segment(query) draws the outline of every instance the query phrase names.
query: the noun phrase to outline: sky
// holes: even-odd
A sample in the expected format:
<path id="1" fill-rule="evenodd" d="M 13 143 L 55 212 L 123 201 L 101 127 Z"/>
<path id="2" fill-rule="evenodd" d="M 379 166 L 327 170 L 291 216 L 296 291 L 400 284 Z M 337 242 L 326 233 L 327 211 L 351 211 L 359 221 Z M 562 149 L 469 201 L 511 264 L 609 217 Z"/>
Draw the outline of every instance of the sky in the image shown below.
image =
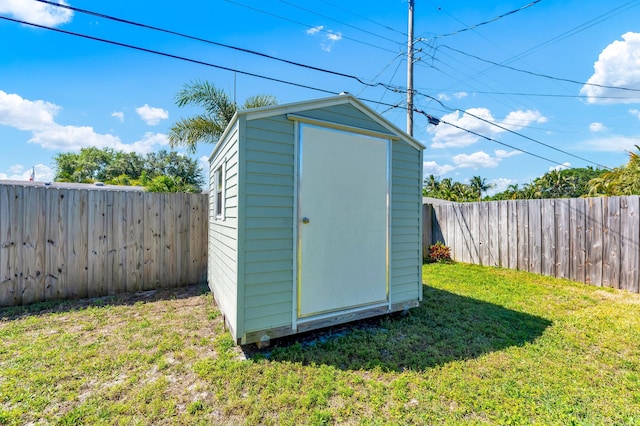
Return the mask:
<path id="1" fill-rule="evenodd" d="M 194 107 L 177 107 L 175 95 L 188 82 L 207 80 L 242 104 L 247 97 L 258 94 L 274 95 L 280 104 L 317 99 L 349 91 L 402 130 L 406 128 L 407 46 L 408 1 L 268 0 L 192 0 L 173 2 L 143 0 L 129 1 L 51 0 L 80 10 L 75 11 L 33 0 L 0 0 L 0 17 L 32 23 L 38 27 L 0 18 L 0 179 L 28 180 L 34 169 L 36 182 L 54 180 L 56 154 L 93 146 L 143 154 L 169 148 L 167 134 L 175 121 L 202 112 Z M 414 0 L 414 137 L 428 148 L 424 151 L 424 174 L 466 182 L 476 175 L 495 185 L 493 193 L 515 184 L 522 186 L 549 171 L 564 167 L 616 167 L 627 163 L 628 153 L 640 144 L 640 1 L 546 0 L 486 1 Z M 201 143 L 193 157 L 204 165 L 214 146 Z"/>

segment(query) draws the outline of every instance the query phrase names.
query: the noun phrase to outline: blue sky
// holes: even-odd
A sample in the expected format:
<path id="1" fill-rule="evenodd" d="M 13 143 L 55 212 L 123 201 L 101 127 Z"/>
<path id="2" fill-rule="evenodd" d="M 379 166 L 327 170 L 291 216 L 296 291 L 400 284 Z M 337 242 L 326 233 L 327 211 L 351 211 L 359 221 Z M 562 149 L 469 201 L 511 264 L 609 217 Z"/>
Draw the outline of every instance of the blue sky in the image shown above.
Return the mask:
<path id="1" fill-rule="evenodd" d="M 66 0 L 68 5 L 193 36 L 356 77 L 363 81 L 288 64 L 232 49 L 183 38 L 29 0 L 0 0 L 0 16 L 144 48 L 232 69 L 238 73 L 109 44 L 0 19 L 0 179 L 28 179 L 34 166 L 38 182 L 52 180 L 55 154 L 92 146 L 144 153 L 168 148 L 166 132 L 177 119 L 199 111 L 175 106 L 174 97 L 184 84 L 197 79 L 210 81 L 242 102 L 249 96 L 260 93 L 274 95 L 281 104 L 319 98 L 347 90 L 402 129 L 406 128 L 406 55 L 407 1 L 313 0 L 298 2 L 279 0 L 189 1 L 179 2 Z M 416 62 L 415 67 L 415 108 L 442 120 L 438 126 L 431 125 L 423 114 L 414 114 L 414 137 L 428 147 L 425 153 L 425 176 L 431 174 L 464 182 L 477 174 L 501 189 L 510 184 L 524 184 L 558 166 L 619 166 L 628 160 L 627 152 L 640 142 L 640 1 L 616 0 L 605 2 L 591 0 L 451 1 L 415 1 Z M 310 87 L 305 88 L 262 79 L 241 72 L 257 74 Z M 205 160 L 213 146 L 202 144 L 194 157 Z"/>

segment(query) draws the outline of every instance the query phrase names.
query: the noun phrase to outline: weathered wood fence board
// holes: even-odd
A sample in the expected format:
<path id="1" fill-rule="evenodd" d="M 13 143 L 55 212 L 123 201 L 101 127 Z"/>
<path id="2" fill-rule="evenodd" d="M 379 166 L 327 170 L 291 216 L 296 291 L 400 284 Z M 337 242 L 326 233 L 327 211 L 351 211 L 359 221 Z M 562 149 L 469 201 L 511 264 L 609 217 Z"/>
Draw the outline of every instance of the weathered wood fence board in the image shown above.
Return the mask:
<path id="1" fill-rule="evenodd" d="M 206 194 L 160 194 L 135 191 L 115 191 L 100 189 L 70 189 L 0 184 L 0 306 L 10 306 L 55 299 L 92 297 L 118 293 L 197 284 L 206 280 L 207 254 L 207 220 L 208 203 Z"/>
<path id="2" fill-rule="evenodd" d="M 429 244 L 441 241 L 451 247 L 452 256 L 456 261 L 516 269 L 583 282 L 598 286 L 617 288 L 640 293 L 640 196 L 591 198 L 538 200 L 519 200 L 473 203 L 456 203 L 436 205 L 425 205 L 425 225 L 430 231 L 430 236 L 424 235 L 425 256 Z"/>

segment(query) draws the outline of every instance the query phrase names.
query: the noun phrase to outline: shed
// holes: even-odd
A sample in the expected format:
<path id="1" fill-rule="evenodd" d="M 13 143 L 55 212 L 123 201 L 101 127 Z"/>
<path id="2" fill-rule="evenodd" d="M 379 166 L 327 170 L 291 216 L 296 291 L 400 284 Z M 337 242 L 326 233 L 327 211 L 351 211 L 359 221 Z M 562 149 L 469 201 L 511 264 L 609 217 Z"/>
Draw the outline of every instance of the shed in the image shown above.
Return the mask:
<path id="1" fill-rule="evenodd" d="M 318 100 L 240 111 L 233 118 L 213 150 L 210 160 L 208 283 L 229 329 L 238 344 L 265 343 L 274 338 L 416 307 L 422 298 L 422 145 L 354 97 L 348 94 Z"/>

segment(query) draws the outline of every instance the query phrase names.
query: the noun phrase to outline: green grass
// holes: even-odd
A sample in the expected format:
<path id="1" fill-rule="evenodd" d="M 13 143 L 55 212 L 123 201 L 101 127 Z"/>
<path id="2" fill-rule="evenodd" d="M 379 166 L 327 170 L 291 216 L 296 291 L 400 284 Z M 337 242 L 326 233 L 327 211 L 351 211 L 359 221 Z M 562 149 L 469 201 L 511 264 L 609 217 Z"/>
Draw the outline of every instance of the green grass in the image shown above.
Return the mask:
<path id="1" fill-rule="evenodd" d="M 432 264 L 424 266 L 424 300 L 420 307 L 403 313 L 351 324 L 280 341 L 266 351 L 244 349 L 249 361 L 222 328 L 222 318 L 210 295 L 200 289 L 156 293 L 149 297 L 120 296 L 90 301 L 50 303 L 23 308 L 0 309 L 0 424 L 235 424 L 616 424 L 640 424 L 640 296 L 526 273 L 461 264 Z"/>

